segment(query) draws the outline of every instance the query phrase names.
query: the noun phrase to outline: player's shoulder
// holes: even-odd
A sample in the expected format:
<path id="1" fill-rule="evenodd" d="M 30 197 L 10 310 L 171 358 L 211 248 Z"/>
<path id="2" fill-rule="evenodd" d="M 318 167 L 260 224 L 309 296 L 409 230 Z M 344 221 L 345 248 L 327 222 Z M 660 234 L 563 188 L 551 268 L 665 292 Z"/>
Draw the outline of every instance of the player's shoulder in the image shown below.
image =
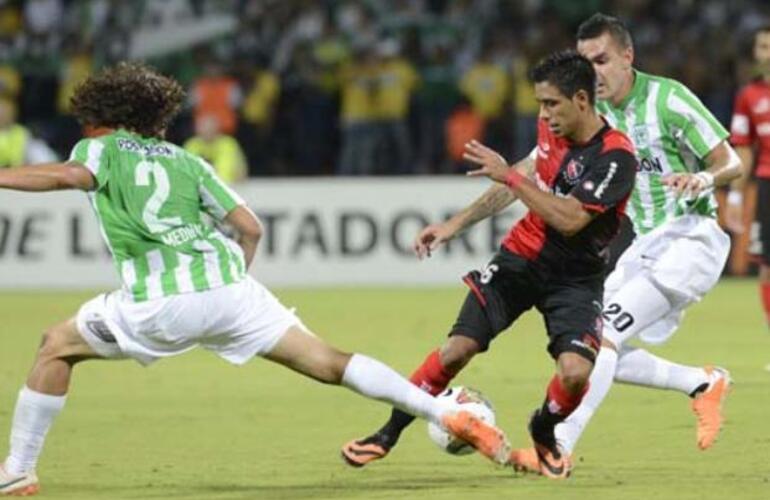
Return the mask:
<path id="1" fill-rule="evenodd" d="M 623 132 L 614 128 L 608 127 L 605 131 L 602 137 L 602 145 L 601 154 L 605 154 L 616 151 L 628 153 L 635 156 L 635 148 L 633 143 L 629 137 Z"/>
<path id="2" fill-rule="evenodd" d="M 194 147 L 190 148 L 191 150 L 186 149 L 189 145 L 187 143 L 183 146 L 168 142 L 162 143 L 172 152 L 174 157 L 180 162 L 187 164 L 194 169 L 205 169 L 206 163 L 195 151 Z"/>
<path id="3" fill-rule="evenodd" d="M 692 91 L 683 83 L 673 78 L 665 76 L 648 73 L 638 72 L 650 82 L 658 84 L 664 91 L 673 92 L 680 92 L 692 93 Z"/>
<path id="4" fill-rule="evenodd" d="M 114 137 L 114 133 L 104 133 L 106 134 L 90 135 L 82 138 L 75 143 L 71 150 L 69 161 L 84 163 L 89 160 L 93 161 L 96 158 L 103 158 L 106 152 L 107 156 L 115 146 Z"/>
<path id="5" fill-rule="evenodd" d="M 770 86 L 762 82 L 761 80 L 755 79 L 745 84 L 739 88 L 737 95 L 740 97 L 751 99 L 751 98 L 755 98 L 762 94 L 766 94 L 770 93 Z"/>

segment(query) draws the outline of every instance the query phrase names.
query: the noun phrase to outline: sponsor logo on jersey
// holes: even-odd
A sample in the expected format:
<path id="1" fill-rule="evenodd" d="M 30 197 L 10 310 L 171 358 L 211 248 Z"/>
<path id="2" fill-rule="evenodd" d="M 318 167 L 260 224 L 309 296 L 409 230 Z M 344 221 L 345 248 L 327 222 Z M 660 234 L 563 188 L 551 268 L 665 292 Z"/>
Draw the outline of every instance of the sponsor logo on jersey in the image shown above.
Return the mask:
<path id="1" fill-rule="evenodd" d="M 637 171 L 645 173 L 663 173 L 663 169 L 662 164 L 659 158 L 655 157 L 649 158 L 641 158 L 638 164 Z"/>
<path id="2" fill-rule="evenodd" d="M 174 156 L 174 152 L 172 148 L 165 144 L 145 145 L 140 144 L 135 141 L 128 139 L 122 139 L 122 138 L 117 141 L 118 148 L 124 151 L 140 153 L 146 156 L 161 156 L 170 157 Z"/>
<path id="3" fill-rule="evenodd" d="M 736 135 L 748 135 L 750 131 L 750 122 L 748 116 L 745 115 L 735 114 L 732 119 L 731 124 L 731 132 Z"/>
<path id="4" fill-rule="evenodd" d="M 757 131 L 757 135 L 761 136 L 765 136 L 770 135 L 770 122 L 765 122 L 757 125 L 756 129 Z"/>
<path id="5" fill-rule="evenodd" d="M 766 97 L 762 97 L 753 108 L 753 112 L 756 114 L 766 113 L 766 112 L 770 111 L 770 98 Z"/>

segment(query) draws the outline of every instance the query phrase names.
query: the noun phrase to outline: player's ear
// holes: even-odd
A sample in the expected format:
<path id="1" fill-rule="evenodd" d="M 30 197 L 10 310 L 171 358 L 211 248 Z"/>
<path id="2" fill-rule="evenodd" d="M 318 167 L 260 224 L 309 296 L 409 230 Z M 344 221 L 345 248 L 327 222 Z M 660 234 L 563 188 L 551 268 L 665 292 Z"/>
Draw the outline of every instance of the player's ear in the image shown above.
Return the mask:
<path id="1" fill-rule="evenodd" d="M 587 91 L 583 89 L 579 89 L 573 96 L 573 102 L 577 105 L 579 110 L 583 113 L 588 107 L 593 107 L 590 102 L 589 96 Z"/>
<path id="2" fill-rule="evenodd" d="M 635 55 L 633 46 L 628 46 L 630 47 L 625 48 L 623 52 L 623 56 L 624 60 L 627 64 L 629 69 L 633 66 L 634 58 Z"/>

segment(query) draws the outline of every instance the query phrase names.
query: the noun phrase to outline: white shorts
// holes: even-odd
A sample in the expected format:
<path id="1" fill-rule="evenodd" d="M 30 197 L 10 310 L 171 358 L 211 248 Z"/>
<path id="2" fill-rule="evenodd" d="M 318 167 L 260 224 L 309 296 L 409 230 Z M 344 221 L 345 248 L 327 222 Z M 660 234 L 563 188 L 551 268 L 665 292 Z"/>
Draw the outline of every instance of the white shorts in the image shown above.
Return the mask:
<path id="1" fill-rule="evenodd" d="M 136 303 L 126 299 L 122 291 L 102 294 L 84 304 L 77 313 L 77 326 L 82 336 L 95 352 L 108 359 L 132 358 L 145 365 L 164 357 L 176 355 L 200 346 L 217 354 L 233 364 L 243 364 L 254 356 L 268 353 L 291 326 L 302 324 L 295 314 L 282 305 L 265 287 L 247 275 L 241 282 L 206 291 L 182 294 L 149 301 Z"/>
<path id="2" fill-rule="evenodd" d="M 686 309 L 689 305 L 700 300 L 716 283 L 721 275 L 730 250 L 730 239 L 713 218 L 696 215 L 686 215 L 673 220 L 638 238 L 621 256 L 614 271 L 605 282 L 605 304 L 611 303 L 613 295 L 632 279 L 642 274 L 670 301 L 671 307 L 669 312 L 640 332 L 638 337 L 644 342 L 655 345 L 664 343 L 678 327 Z M 623 344 L 630 337 L 620 334 L 614 339 L 615 331 L 606 336 L 617 345 Z"/>

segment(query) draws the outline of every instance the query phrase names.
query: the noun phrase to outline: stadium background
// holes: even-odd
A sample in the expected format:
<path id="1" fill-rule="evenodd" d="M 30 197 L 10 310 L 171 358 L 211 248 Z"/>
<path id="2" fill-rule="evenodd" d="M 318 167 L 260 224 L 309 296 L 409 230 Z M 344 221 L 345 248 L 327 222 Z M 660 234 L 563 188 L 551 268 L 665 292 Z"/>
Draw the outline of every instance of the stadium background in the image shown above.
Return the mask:
<path id="1" fill-rule="evenodd" d="M 536 108 L 525 71 L 539 56 L 572 45 L 576 24 L 598 9 L 626 19 L 635 38 L 638 67 L 684 81 L 727 126 L 736 89 L 751 77 L 750 32 L 770 17 L 770 5 L 763 1 L 671 0 L 485 0 L 319 1 L 279 0 L 0 1 L 0 165 L 11 167 L 21 154 L 36 159 L 65 158 L 82 132 L 67 111 L 67 95 L 90 71 L 124 58 L 140 58 L 179 78 L 190 92 L 190 101 L 168 135 L 182 145 L 199 131 L 214 138 L 204 154 L 217 164 L 263 218 L 268 229 L 252 272 L 299 312 L 307 325 L 343 348 L 374 354 L 406 374 L 450 327 L 464 293 L 457 277 L 485 263 L 521 206 L 480 225 L 429 262 L 416 262 L 408 246 L 420 225 L 446 217 L 482 192 L 487 183 L 464 178 L 457 145 L 477 135 L 515 159 L 532 146 Z M 98 363 L 78 368 L 68 406 L 53 431 L 39 469 L 45 494 L 53 498 L 501 498 L 718 498 L 765 499 L 770 489 L 766 463 L 770 442 L 767 424 L 769 342 L 753 278 L 727 278 L 686 317 L 681 333 L 660 350 L 666 357 L 693 364 L 716 361 L 730 368 L 738 385 L 728 404 L 726 431 L 717 446 L 705 454 L 695 450 L 692 417 L 681 395 L 617 386 L 582 441 L 574 479 L 563 485 L 509 474 L 472 457 L 458 460 L 437 453 L 420 428 L 409 431 L 393 457 L 365 471 L 349 471 L 335 457 L 338 445 L 382 422 L 384 409 L 340 390 L 324 389 L 261 362 L 236 370 L 199 351 L 144 369 L 129 363 Z M 72 314 L 83 300 L 118 283 L 84 196 L 79 193 L 30 194 L 2 192 L 0 204 L 0 434 L 9 428 L 16 393 L 45 327 Z M 527 443 L 525 421 L 542 397 L 542 387 L 552 370 L 539 317 L 530 313 L 457 380 L 480 388 L 496 403 L 499 421 L 517 445 Z M 749 273 L 746 236 L 737 240 L 728 273 Z M 26 128 L 30 142 L 13 141 L 13 123 Z"/>
<path id="2" fill-rule="evenodd" d="M 124 59 L 141 59 L 178 78 L 190 92 L 186 107 L 169 131 L 168 138 L 208 158 L 227 181 L 239 184 L 249 203 L 271 225 L 261 254 L 267 265 L 259 276 L 269 285 L 336 284 L 451 283 L 466 269 L 479 266 L 494 249 L 505 224 L 470 232 L 477 245 L 461 241 L 440 256 L 441 265 L 417 267 L 407 250 L 417 227 L 456 211 L 486 187 L 482 181 L 463 180 L 462 143 L 478 136 L 512 160 L 526 154 L 533 145 L 537 107 L 526 70 L 550 50 L 572 46 L 577 23 L 597 10 L 609 11 L 628 21 L 635 39 L 638 66 L 644 70 L 677 78 L 690 87 L 725 126 L 729 122 L 735 90 L 752 76 L 749 35 L 770 13 L 767 2 L 623 0 L 612 1 L 506 0 L 411 1 L 203 0 L 86 1 L 34 0 L 0 2 L 0 167 L 66 157 L 83 132 L 68 111 L 68 100 L 75 86 L 92 71 Z M 117 284 L 85 202 L 75 195 L 54 195 L 5 204 L 0 213 L 0 287 L 108 287 Z M 748 259 L 749 233 L 737 238 L 728 272 L 739 275 L 753 272 Z M 753 186 L 747 188 L 746 219 L 754 210 Z M 509 213 L 506 224 L 522 213 L 519 205 Z"/>

